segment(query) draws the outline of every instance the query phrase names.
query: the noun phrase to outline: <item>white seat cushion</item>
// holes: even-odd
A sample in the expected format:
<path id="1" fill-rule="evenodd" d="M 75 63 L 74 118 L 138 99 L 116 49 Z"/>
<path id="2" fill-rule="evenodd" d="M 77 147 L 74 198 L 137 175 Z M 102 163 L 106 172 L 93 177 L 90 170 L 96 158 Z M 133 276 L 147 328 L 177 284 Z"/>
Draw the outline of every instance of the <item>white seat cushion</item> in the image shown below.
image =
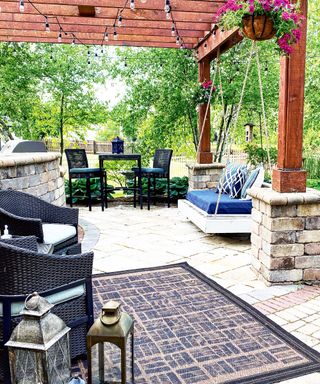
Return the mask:
<path id="1" fill-rule="evenodd" d="M 45 297 L 49 302 L 51 304 L 57 305 L 79 297 L 83 295 L 85 292 L 85 284 L 82 284 L 75 287 L 71 288 L 65 290 Z M 19 316 L 20 313 L 24 307 L 25 302 L 16 302 L 11 304 L 11 316 Z M 3 305 L 0 301 L 0 317 L 3 317 Z"/>
<path id="2" fill-rule="evenodd" d="M 75 227 L 71 225 L 59 224 L 48 224 L 46 223 L 42 225 L 43 229 L 44 239 L 44 244 L 51 244 L 56 245 L 61 243 L 72 238 L 76 235 L 76 229 Z"/>

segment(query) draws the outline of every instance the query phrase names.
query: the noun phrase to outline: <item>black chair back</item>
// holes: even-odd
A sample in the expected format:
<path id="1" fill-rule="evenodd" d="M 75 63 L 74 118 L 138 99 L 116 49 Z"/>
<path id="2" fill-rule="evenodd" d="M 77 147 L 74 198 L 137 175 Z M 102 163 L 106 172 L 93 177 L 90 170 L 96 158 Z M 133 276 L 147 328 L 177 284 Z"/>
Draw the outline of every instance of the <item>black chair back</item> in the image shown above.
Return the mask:
<path id="1" fill-rule="evenodd" d="M 65 151 L 67 159 L 68 165 L 69 170 L 75 168 L 88 168 L 88 162 L 86 152 L 84 149 L 66 149 Z"/>
<path id="2" fill-rule="evenodd" d="M 169 174 L 170 169 L 170 165 L 173 151 L 170 149 L 157 149 L 155 152 L 153 163 L 153 167 L 156 168 L 162 168 L 164 169 L 166 174 Z"/>

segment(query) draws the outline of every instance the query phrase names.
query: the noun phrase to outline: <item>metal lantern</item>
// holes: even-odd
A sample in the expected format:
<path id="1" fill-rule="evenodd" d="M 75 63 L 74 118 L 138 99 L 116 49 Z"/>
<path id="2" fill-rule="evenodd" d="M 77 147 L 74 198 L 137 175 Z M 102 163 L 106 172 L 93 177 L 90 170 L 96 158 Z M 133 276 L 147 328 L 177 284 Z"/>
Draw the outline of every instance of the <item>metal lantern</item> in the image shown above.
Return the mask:
<path id="1" fill-rule="evenodd" d="M 253 138 L 253 129 L 255 125 L 252 123 L 247 123 L 244 125 L 245 129 L 245 141 L 248 142 L 252 142 Z"/>
<path id="2" fill-rule="evenodd" d="M 121 384 L 126 384 L 126 348 L 127 340 L 130 334 L 132 335 L 131 354 L 132 382 L 134 382 L 134 320 L 126 313 L 120 311 L 120 304 L 114 301 L 110 301 L 102 307 L 102 312 L 99 319 L 96 320 L 90 329 L 87 335 L 87 348 L 88 370 L 88 384 L 92 384 L 94 381 L 92 375 L 92 347 L 98 343 L 99 383 L 105 383 L 104 373 L 104 343 L 108 342 L 113 344 L 120 348 L 121 352 Z"/>
<path id="3" fill-rule="evenodd" d="M 64 384 L 69 382 L 70 378 L 70 365 L 69 334 L 70 328 L 57 316 L 50 312 L 54 306 L 35 292 L 27 297 L 23 311 L 21 313 L 23 319 L 13 331 L 9 341 L 5 344 L 9 351 L 9 359 L 12 384 Z"/>
<path id="4" fill-rule="evenodd" d="M 124 153 L 124 141 L 117 136 L 116 138 L 112 140 L 112 153 L 115 154 L 119 154 Z"/>

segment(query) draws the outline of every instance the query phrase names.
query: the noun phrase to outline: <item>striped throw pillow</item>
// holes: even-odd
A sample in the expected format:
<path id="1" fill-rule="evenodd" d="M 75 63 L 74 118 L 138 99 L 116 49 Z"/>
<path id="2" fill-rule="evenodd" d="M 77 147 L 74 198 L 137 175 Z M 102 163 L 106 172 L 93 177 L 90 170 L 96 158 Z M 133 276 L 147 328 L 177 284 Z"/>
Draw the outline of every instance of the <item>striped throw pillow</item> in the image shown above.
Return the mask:
<path id="1" fill-rule="evenodd" d="M 231 165 L 231 164 L 227 166 L 223 179 L 220 180 L 219 185 L 216 192 L 219 192 L 230 195 L 231 198 L 236 198 L 240 197 L 241 191 L 246 179 L 247 174 L 247 170 L 246 166 L 240 165 Z"/>
<path id="2" fill-rule="evenodd" d="M 241 193 L 241 199 L 246 199 L 250 198 L 247 194 L 247 190 L 250 188 L 254 186 L 259 187 L 261 187 L 262 184 L 264 179 L 264 171 L 263 167 L 258 167 L 251 172 L 244 184 Z"/>

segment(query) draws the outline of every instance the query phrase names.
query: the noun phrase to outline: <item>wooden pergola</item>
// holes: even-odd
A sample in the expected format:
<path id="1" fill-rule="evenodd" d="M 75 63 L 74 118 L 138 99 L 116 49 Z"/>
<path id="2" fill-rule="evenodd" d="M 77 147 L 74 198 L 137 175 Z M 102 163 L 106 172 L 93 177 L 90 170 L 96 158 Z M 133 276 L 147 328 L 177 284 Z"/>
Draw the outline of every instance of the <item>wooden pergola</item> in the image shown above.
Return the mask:
<path id="1" fill-rule="evenodd" d="M 10 0 L 0 2 L 0 41 L 14 42 L 75 43 L 89 44 L 169 48 L 198 48 L 199 82 L 210 80 L 210 61 L 217 57 L 218 51 L 222 53 L 242 40 L 238 29 L 226 32 L 215 31 L 213 22 L 215 13 L 226 0 L 58 0 Z M 285 57 L 281 59 L 279 117 L 278 142 L 278 162 L 272 178 L 273 189 L 280 192 L 300 192 L 306 190 L 306 173 L 302 168 L 303 115 L 307 25 L 305 21 L 302 32 L 302 38 L 289 58 Z M 201 106 L 199 114 L 199 127 L 203 127 L 197 160 L 201 164 L 212 163 L 213 159 L 210 144 L 210 111 L 207 115 L 205 123 L 205 107 Z M 307 0 L 301 0 L 300 5 L 305 16 L 307 16 Z M 165 4 L 170 7 L 169 12 L 165 12 Z M 121 28 L 117 25 L 121 15 Z M 134 9 L 129 7 L 134 3 Z"/>

